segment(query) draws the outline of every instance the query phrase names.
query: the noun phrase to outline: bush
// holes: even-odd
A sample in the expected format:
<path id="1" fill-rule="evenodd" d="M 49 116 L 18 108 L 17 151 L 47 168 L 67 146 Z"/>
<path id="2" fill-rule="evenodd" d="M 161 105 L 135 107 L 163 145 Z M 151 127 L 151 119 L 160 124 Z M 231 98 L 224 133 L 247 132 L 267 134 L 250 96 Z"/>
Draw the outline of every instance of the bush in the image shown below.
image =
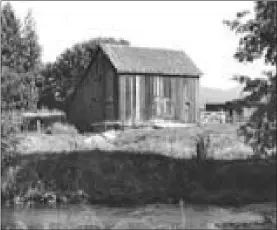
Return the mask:
<path id="1" fill-rule="evenodd" d="M 74 125 L 71 125 L 67 123 L 56 122 L 54 123 L 48 128 L 47 133 L 56 134 L 70 134 L 74 135 L 78 134 L 78 131 Z"/>

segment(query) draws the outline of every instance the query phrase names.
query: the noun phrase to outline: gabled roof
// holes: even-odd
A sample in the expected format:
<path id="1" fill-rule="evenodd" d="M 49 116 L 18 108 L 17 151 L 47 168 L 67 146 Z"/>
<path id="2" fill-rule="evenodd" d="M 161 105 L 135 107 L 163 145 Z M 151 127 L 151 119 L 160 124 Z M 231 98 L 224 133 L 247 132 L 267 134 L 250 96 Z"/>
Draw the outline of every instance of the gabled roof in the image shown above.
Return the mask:
<path id="1" fill-rule="evenodd" d="M 186 76 L 198 76 L 203 74 L 202 72 L 184 52 L 180 51 L 161 49 L 144 48 L 138 47 L 134 47 L 123 45 L 117 45 L 101 44 L 100 46 L 104 52 L 108 57 L 116 69 L 119 74 L 159 74 L 163 75 Z"/>

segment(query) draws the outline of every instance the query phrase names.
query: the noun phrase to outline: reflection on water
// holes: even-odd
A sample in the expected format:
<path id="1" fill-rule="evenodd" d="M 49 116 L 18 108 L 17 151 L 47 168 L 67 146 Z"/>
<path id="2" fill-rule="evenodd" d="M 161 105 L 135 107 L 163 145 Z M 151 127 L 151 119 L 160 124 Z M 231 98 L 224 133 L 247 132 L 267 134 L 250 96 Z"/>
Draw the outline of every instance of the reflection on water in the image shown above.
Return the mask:
<path id="1" fill-rule="evenodd" d="M 264 222 L 263 216 L 253 210 L 241 209 L 222 208 L 214 206 L 206 206 L 186 205 L 181 212 L 179 205 L 160 205 L 149 205 L 141 207 L 123 208 L 115 208 L 99 206 L 77 205 L 72 205 L 67 207 L 53 208 L 30 208 L 26 209 L 22 208 L 7 209 L 9 208 L 2 209 L 1 220 L 1 225 L 5 228 L 8 226 L 13 227 L 16 222 L 18 225 L 22 224 L 26 226 L 30 229 L 45 228 L 43 229 L 60 228 L 78 228 L 86 226 L 101 228 L 160 228 L 158 227 L 167 228 L 208 228 L 212 223 L 233 222 Z"/>

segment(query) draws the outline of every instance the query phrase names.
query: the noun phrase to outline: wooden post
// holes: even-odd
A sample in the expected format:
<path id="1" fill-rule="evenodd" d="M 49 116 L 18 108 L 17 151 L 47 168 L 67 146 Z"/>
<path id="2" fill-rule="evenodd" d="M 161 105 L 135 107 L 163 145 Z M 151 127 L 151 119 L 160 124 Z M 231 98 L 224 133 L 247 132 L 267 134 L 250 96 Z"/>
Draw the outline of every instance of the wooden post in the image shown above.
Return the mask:
<path id="1" fill-rule="evenodd" d="M 196 146 L 197 158 L 198 162 L 201 162 L 206 159 L 207 152 L 206 152 L 207 150 L 206 149 L 204 136 L 200 135 L 197 140 Z"/>
<path id="2" fill-rule="evenodd" d="M 40 133 L 41 133 L 41 120 L 39 119 L 37 119 L 37 132 Z"/>

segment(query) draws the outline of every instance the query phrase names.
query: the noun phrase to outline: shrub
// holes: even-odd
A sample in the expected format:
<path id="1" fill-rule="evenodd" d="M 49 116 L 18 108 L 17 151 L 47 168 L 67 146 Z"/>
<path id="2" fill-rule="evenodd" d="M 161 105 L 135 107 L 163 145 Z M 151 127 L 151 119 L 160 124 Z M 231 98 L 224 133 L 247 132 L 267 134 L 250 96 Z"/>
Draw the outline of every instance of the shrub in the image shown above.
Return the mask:
<path id="1" fill-rule="evenodd" d="M 74 135 L 78 134 L 78 131 L 74 125 L 71 125 L 67 123 L 56 122 L 52 124 L 47 131 L 48 133 L 55 134 L 70 134 Z"/>

